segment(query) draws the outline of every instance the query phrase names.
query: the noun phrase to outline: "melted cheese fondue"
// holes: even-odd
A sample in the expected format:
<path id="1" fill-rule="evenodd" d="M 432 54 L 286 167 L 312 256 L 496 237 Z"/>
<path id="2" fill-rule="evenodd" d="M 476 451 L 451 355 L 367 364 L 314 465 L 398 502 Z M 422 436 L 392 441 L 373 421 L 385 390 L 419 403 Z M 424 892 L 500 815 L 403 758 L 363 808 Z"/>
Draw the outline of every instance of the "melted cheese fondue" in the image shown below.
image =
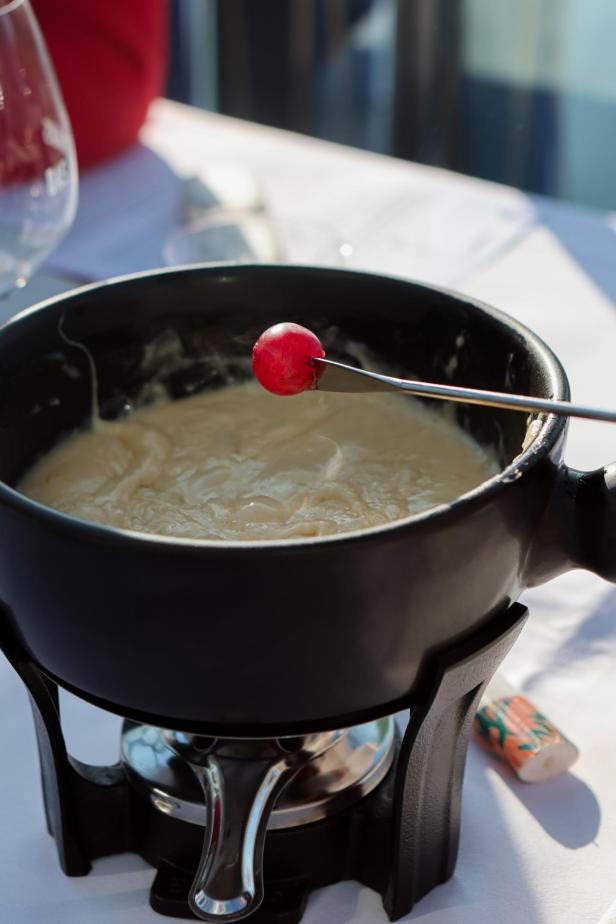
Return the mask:
<path id="1" fill-rule="evenodd" d="M 97 422 L 89 431 L 73 435 L 39 461 L 19 486 L 30 498 L 77 517 L 125 529 L 195 539 L 266 540 L 321 536 L 385 523 L 449 502 L 498 472 L 496 461 L 460 429 L 405 395 L 343 395 L 309 392 L 290 398 L 276 398 L 251 382 L 142 408 L 119 422 Z"/>

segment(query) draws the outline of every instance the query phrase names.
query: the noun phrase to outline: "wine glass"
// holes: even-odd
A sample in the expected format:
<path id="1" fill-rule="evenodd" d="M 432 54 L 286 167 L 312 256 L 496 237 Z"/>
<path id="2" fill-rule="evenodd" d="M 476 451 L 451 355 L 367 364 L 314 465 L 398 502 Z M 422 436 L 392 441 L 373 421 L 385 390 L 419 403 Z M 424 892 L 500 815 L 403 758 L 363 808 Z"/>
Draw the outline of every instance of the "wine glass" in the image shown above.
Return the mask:
<path id="1" fill-rule="evenodd" d="M 77 202 L 78 178 L 75 150 L 71 128 L 53 68 L 39 27 L 28 0 L 0 0 L 0 297 L 22 286 L 69 230 L 74 218 Z"/>
<path id="2" fill-rule="evenodd" d="M 319 222 L 275 217 L 263 211 L 213 209 L 207 217 L 199 219 L 176 231 L 167 241 L 163 251 L 163 257 L 167 265 L 177 265 L 218 262 L 299 264 L 341 266 L 350 251 L 350 245 L 341 241 L 329 225 Z"/>

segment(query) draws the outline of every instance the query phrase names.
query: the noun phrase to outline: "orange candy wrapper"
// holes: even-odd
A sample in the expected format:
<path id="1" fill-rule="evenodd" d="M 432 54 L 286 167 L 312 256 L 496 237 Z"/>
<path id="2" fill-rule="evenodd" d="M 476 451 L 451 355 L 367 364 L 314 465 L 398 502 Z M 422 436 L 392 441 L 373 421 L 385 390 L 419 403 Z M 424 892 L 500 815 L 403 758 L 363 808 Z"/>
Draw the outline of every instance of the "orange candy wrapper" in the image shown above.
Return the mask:
<path id="1" fill-rule="evenodd" d="M 474 720 L 473 726 L 476 739 L 487 749 L 510 765 L 518 777 L 525 782 L 536 782 L 554 778 L 570 768 L 579 755 L 579 751 L 550 721 L 535 705 L 522 694 L 511 687 L 501 678 L 497 676 L 488 687 Z"/>

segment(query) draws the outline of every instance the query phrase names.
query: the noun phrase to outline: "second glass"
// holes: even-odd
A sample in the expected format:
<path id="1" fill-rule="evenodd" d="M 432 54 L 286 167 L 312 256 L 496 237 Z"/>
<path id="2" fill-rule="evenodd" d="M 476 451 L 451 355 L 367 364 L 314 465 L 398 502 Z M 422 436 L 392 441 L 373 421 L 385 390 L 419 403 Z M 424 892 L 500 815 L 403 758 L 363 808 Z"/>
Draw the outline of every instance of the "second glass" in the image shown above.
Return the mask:
<path id="1" fill-rule="evenodd" d="M 264 212 L 234 212 L 217 210 L 207 217 L 179 230 L 170 237 L 162 254 L 167 265 L 183 265 L 197 263 L 217 263 L 222 262 L 253 263 L 302 264 L 340 267 L 350 252 L 350 246 L 340 241 L 328 225 L 309 221 L 275 218 Z"/>

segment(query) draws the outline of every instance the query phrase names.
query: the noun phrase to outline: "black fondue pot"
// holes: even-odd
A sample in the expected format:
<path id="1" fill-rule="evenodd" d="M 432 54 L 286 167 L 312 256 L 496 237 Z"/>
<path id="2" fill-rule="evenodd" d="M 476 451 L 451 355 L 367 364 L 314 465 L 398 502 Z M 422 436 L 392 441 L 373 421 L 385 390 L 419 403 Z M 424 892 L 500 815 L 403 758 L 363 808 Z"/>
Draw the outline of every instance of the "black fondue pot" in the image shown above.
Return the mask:
<path id="1" fill-rule="evenodd" d="M 141 391 L 152 369 L 144 365 L 144 345 L 174 339 L 182 355 L 164 350 L 156 375 L 175 396 L 223 384 L 221 365 L 245 376 L 252 343 L 264 328 L 280 320 L 300 321 L 320 335 L 329 356 L 343 358 L 349 341 L 367 345 L 393 372 L 477 387 L 567 399 L 569 386 L 558 360 L 534 334 L 498 311 L 457 295 L 378 275 L 299 267 L 216 267 L 148 273 L 81 289 L 20 314 L 0 329 L 0 596 L 3 618 L 28 655 L 54 680 L 104 709 L 178 730 L 249 737 L 289 734 L 347 726 L 392 713 L 420 686 L 427 657 L 505 610 L 523 589 L 577 566 L 616 581 L 616 466 L 587 474 L 570 471 L 562 464 L 566 420 L 546 417 L 528 449 L 521 451 L 528 423 L 524 414 L 469 406 L 455 409 L 461 426 L 497 453 L 503 472 L 451 504 L 388 525 L 326 538 L 265 543 L 192 541 L 123 532 L 56 513 L 22 496 L 14 487 L 25 470 L 61 437 L 86 423 L 92 410 L 92 378 L 85 352 L 71 341 L 85 344 L 94 358 L 102 416 L 114 416 Z"/>

